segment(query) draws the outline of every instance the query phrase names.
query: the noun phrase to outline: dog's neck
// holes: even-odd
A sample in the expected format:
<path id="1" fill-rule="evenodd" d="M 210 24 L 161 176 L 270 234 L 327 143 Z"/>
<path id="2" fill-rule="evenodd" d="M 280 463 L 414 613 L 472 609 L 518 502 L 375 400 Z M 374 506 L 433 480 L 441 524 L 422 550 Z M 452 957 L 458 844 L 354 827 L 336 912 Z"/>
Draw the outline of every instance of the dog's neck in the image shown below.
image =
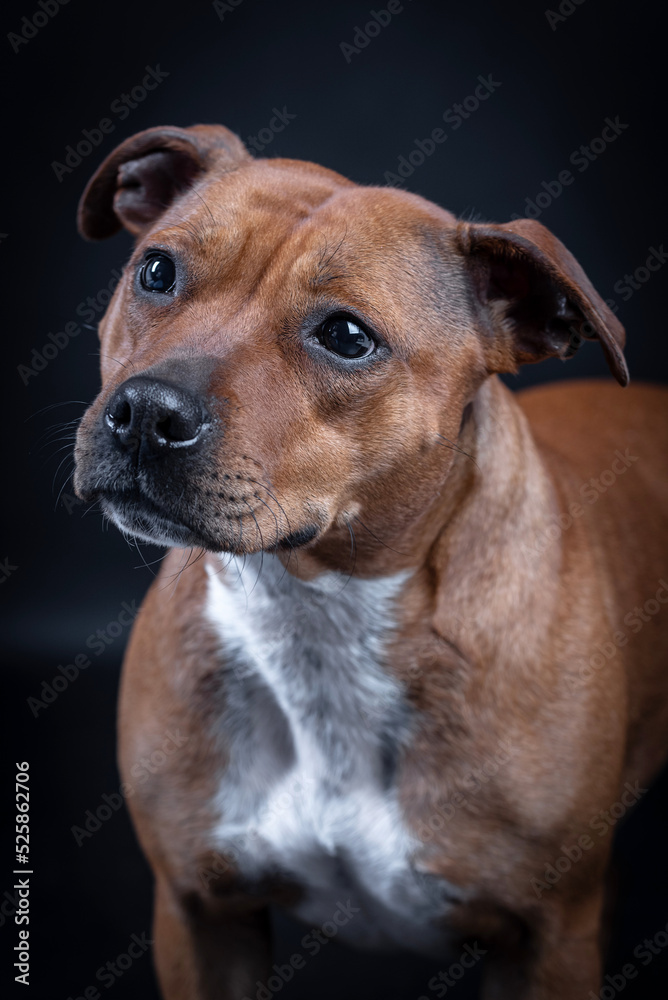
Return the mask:
<path id="1" fill-rule="evenodd" d="M 495 663 L 501 671 L 532 670 L 553 621 L 558 594 L 559 566 L 562 559 L 562 540 L 553 530 L 558 513 L 556 490 L 524 413 L 510 391 L 496 378 L 486 382 L 474 400 L 474 456 L 477 469 L 472 483 L 431 547 L 429 560 L 437 569 L 438 589 L 434 597 L 436 627 L 472 662 Z"/>

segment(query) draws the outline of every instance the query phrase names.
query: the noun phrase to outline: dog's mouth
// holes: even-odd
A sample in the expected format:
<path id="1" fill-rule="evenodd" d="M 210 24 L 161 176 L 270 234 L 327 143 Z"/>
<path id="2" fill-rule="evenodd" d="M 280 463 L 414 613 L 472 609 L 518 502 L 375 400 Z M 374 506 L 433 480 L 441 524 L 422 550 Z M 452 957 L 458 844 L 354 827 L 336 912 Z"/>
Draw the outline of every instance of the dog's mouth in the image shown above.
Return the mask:
<path id="1" fill-rule="evenodd" d="M 101 507 L 106 516 L 125 534 L 156 545 L 181 548 L 200 547 L 213 552 L 245 550 L 239 547 L 240 536 L 235 541 L 216 536 L 215 529 L 208 531 L 204 522 L 199 520 L 195 527 L 184 514 L 167 509 L 137 487 L 131 489 L 105 492 L 99 496 Z M 261 535 L 259 549 L 272 552 L 293 550 L 308 545 L 321 534 L 320 525 L 310 523 L 301 528 L 270 539 Z"/>
<path id="2" fill-rule="evenodd" d="M 187 547 L 200 546 L 211 549 L 211 540 L 206 539 L 203 534 L 185 521 L 182 516 L 166 510 L 138 489 L 104 494 L 101 498 L 101 505 L 104 512 L 122 532 L 151 543 L 171 547 Z"/>

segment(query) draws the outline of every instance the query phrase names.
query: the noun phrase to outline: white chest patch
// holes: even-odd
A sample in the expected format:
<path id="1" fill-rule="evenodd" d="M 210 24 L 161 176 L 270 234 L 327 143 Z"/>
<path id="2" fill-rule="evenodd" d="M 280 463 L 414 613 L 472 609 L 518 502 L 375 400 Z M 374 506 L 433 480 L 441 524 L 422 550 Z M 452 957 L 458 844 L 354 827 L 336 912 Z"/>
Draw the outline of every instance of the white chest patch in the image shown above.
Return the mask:
<path id="1" fill-rule="evenodd" d="M 279 873 L 305 889 L 296 914 L 314 925 L 331 919 L 339 902 L 350 898 L 360 911 L 350 923 L 350 938 L 373 946 L 394 939 L 412 947 L 434 950 L 428 925 L 448 910 L 447 886 L 415 871 L 411 859 L 419 846 L 404 826 L 396 796 L 394 770 L 412 721 L 400 687 L 383 666 L 385 646 L 395 626 L 395 603 L 408 574 L 365 581 L 329 573 L 305 583 L 288 574 L 276 556 L 266 554 L 234 560 L 222 571 L 209 563 L 208 617 L 219 632 L 226 662 L 225 690 L 227 705 L 223 726 L 232 757 L 219 791 L 220 823 L 214 834 L 218 850 L 233 849 L 242 873 L 252 879 Z"/>

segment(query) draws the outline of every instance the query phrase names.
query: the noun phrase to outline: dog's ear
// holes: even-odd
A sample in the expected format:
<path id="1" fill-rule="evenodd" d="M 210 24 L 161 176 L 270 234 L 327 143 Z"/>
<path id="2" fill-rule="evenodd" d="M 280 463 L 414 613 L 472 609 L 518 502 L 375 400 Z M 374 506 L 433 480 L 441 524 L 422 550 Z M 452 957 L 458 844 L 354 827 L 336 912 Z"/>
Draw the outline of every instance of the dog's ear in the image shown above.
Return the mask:
<path id="1" fill-rule="evenodd" d="M 252 158 L 238 136 L 222 126 L 197 125 L 186 129 L 174 127 L 156 127 L 136 134 L 117 147 L 102 164 L 89 182 L 80 200 L 77 219 L 79 232 L 89 240 L 103 239 L 112 235 L 123 226 L 136 236 L 159 217 L 178 196 L 189 188 L 199 176 L 213 168 L 229 170 Z"/>
<path id="2" fill-rule="evenodd" d="M 516 371 L 519 364 L 538 361 L 550 356 L 571 357 L 583 339 L 596 339 L 600 341 L 610 369 L 622 386 L 628 384 L 629 376 L 622 349 L 625 339 L 624 328 L 595 290 L 577 261 L 556 237 L 541 224 L 533 220 L 522 219 L 508 224 L 490 224 L 460 223 L 457 228 L 458 249 L 464 253 L 476 296 L 489 334 L 488 356 L 491 370 L 499 372 Z"/>

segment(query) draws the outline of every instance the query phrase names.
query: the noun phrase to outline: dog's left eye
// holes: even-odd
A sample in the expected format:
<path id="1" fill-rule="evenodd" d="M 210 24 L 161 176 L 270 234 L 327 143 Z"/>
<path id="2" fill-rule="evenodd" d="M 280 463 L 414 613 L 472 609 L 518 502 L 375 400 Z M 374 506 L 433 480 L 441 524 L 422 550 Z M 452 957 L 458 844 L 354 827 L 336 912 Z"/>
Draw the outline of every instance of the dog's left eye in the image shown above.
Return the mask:
<path id="1" fill-rule="evenodd" d="M 376 345 L 374 341 L 365 330 L 353 321 L 348 319 L 339 317 L 327 320 L 322 326 L 320 332 L 320 339 L 325 348 L 341 357 L 349 359 L 356 359 L 364 357 L 372 353 Z"/>
<path id="2" fill-rule="evenodd" d="M 164 254 L 155 253 L 151 255 L 142 266 L 140 272 L 140 282 L 146 290 L 165 293 L 170 291 L 174 287 L 176 276 L 176 271 L 174 263 L 169 257 Z"/>

